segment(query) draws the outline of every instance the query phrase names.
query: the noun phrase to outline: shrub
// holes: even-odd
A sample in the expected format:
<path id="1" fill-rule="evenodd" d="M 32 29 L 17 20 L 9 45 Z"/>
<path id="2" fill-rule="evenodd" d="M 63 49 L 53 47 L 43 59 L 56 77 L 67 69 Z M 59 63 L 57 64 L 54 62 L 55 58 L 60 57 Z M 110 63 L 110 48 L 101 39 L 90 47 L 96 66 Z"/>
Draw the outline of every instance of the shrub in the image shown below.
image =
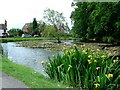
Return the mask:
<path id="1" fill-rule="evenodd" d="M 110 36 L 108 37 L 103 37 L 102 40 L 104 42 L 112 43 L 114 40 L 114 38 Z"/>
<path id="2" fill-rule="evenodd" d="M 107 37 L 103 37 L 102 40 L 103 42 L 107 42 Z"/>
<path id="3" fill-rule="evenodd" d="M 81 49 L 83 50 L 78 49 L 76 45 L 74 45 L 73 48 L 68 50 L 64 47 L 64 54 L 62 55 L 58 54 L 57 56 L 53 56 L 53 57 L 51 60 L 49 57 L 49 62 L 43 63 L 44 68 L 45 66 L 45 71 L 49 76 L 51 79 L 55 79 L 59 81 L 63 81 L 65 83 L 69 84 L 70 86 L 82 88 L 106 88 L 111 88 L 109 89 L 119 88 L 120 70 L 120 64 L 119 60 L 113 60 L 109 58 L 109 54 L 106 54 L 105 51 L 102 52 L 98 49 L 95 51 L 92 50 L 88 48 L 89 49 Z"/>
<path id="4" fill-rule="evenodd" d="M 109 42 L 107 43 L 112 43 L 114 40 L 114 38 L 110 36 L 110 38 L 109 36 L 107 41 Z"/>

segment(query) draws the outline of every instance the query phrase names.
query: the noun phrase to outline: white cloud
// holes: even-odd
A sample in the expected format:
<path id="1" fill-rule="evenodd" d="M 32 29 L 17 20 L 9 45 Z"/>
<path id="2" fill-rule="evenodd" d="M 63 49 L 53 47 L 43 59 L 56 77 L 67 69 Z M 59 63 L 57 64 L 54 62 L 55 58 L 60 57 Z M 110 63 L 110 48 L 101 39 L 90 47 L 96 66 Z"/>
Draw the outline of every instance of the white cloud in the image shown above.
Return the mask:
<path id="1" fill-rule="evenodd" d="M 0 0 L 1 5 L 0 6 L 0 23 L 4 23 L 5 18 L 8 22 L 8 27 L 9 29 L 13 27 L 18 28 L 22 28 L 23 25 L 27 22 L 31 22 L 35 16 L 38 19 L 36 20 L 41 20 L 43 15 L 43 10 L 44 12 L 45 8 L 55 9 L 54 10 L 64 13 L 63 14 L 67 19 L 70 23 L 70 19 L 69 18 L 72 10 L 71 6 L 71 2 L 74 0 Z"/>

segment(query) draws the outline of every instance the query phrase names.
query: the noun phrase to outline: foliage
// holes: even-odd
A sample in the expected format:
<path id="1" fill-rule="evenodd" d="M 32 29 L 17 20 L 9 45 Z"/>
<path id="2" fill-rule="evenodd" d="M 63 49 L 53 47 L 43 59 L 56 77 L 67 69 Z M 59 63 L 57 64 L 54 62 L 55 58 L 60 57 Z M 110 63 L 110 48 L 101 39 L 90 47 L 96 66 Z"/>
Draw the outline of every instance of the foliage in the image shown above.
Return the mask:
<path id="1" fill-rule="evenodd" d="M 32 36 L 36 35 L 40 35 L 39 29 L 37 28 L 33 30 L 32 31 Z"/>
<path id="2" fill-rule="evenodd" d="M 43 16 L 46 23 L 46 24 L 54 26 L 54 28 L 57 30 L 55 32 L 53 31 L 55 33 L 51 34 L 55 36 L 53 37 L 57 37 L 55 38 L 59 41 L 57 42 L 62 42 L 60 41 L 61 33 L 62 35 L 65 31 L 68 32 L 70 30 L 68 26 L 68 24 L 65 20 L 65 18 L 62 13 L 60 13 L 56 11 L 50 9 L 46 9 L 45 11 L 44 9 L 44 16 Z M 48 32 L 49 32 L 49 31 L 48 30 Z"/>
<path id="3" fill-rule="evenodd" d="M 40 36 L 42 36 L 42 32 L 45 30 L 46 26 L 47 26 L 45 22 L 41 21 L 40 20 L 38 24 L 38 28 L 39 30 Z"/>
<path id="4" fill-rule="evenodd" d="M 52 25 L 46 25 L 44 31 L 41 33 L 43 37 L 47 37 L 54 38 L 58 40 L 59 43 L 60 41 L 60 40 L 62 37 L 66 39 L 67 38 L 69 37 L 69 34 L 59 31 L 57 31 L 55 27 Z"/>
<path id="5" fill-rule="evenodd" d="M 110 37 L 110 36 L 114 38 L 116 38 L 120 37 L 119 32 L 120 34 L 120 14 L 119 16 L 120 9 L 118 9 L 120 6 L 120 2 L 77 2 L 76 5 L 75 12 L 74 10 L 71 14 L 71 18 L 74 22 L 74 25 L 72 29 L 74 33 L 79 35 L 79 37 L 84 37 L 88 39 L 90 39 L 103 40 L 101 39 L 105 36 L 106 37 Z"/>
<path id="6" fill-rule="evenodd" d="M 110 37 L 104 37 L 103 36 L 102 41 L 105 42 L 111 43 L 115 41 L 113 37 L 109 36 Z"/>
<path id="7" fill-rule="evenodd" d="M 66 47 L 64 47 L 64 51 L 63 55 L 58 54 L 57 56 L 53 56 L 53 57 L 51 60 L 49 57 L 49 62 L 46 62 L 42 63 L 44 67 L 46 72 L 49 76 L 51 78 L 59 81 L 63 81 L 65 83 L 69 84 L 69 85 L 74 87 L 78 87 L 82 89 L 87 88 L 92 89 L 96 88 L 113 89 L 120 88 L 120 61 L 116 59 L 116 60 L 111 59 L 109 58 L 109 54 L 106 54 L 105 51 L 101 52 L 98 48 L 96 51 L 92 51 L 92 50 L 88 48 L 89 49 L 81 49 L 83 50 L 78 49 L 76 45 L 75 46 L 74 44 L 73 49 L 69 50 L 66 49 Z M 83 47 L 82 45 L 81 47 Z"/>
<path id="8" fill-rule="evenodd" d="M 40 33 L 39 34 L 38 24 L 36 18 L 33 19 L 32 28 L 33 26 L 32 31 L 32 35 L 39 35 Z"/>
<path id="9" fill-rule="evenodd" d="M 11 36 L 22 36 L 23 32 L 24 33 L 21 29 L 13 28 L 8 31 L 10 37 Z"/>
<path id="10" fill-rule="evenodd" d="M 44 31 L 42 32 L 42 36 L 45 37 L 54 37 L 55 34 L 57 30 L 56 29 L 53 25 L 46 25 Z"/>
<path id="11" fill-rule="evenodd" d="M 41 21 L 43 20 L 37 22 L 35 18 L 34 18 L 32 23 L 28 24 L 28 29 L 31 31 L 26 33 L 27 34 L 31 34 L 32 35 L 36 34 L 41 36 L 41 32 L 44 31 L 44 30 L 46 26 L 45 22 Z M 34 22 L 34 27 L 33 25 Z M 34 19 L 35 19 L 35 20 L 34 21 Z M 34 28 L 34 29 L 33 30 L 33 28 Z"/>
<path id="12" fill-rule="evenodd" d="M 54 27 L 58 30 L 59 30 L 61 25 L 63 24 L 65 26 L 66 21 L 65 23 L 65 16 L 64 18 L 63 13 L 60 13 L 57 11 L 49 9 L 45 9 L 44 12 L 44 16 L 43 17 L 47 24 L 54 25 Z"/>
<path id="13" fill-rule="evenodd" d="M 33 30 L 37 28 L 38 26 L 36 19 L 35 17 L 33 20 L 33 24 L 32 22 L 33 26 Z"/>

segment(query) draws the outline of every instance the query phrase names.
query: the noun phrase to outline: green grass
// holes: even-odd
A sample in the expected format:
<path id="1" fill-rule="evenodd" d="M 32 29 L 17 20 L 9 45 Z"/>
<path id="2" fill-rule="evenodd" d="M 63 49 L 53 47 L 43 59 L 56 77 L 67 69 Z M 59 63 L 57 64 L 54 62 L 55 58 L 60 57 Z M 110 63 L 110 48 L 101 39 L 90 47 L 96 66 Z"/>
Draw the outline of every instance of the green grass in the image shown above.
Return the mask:
<path id="1" fill-rule="evenodd" d="M 0 38 L 0 41 L 4 43 L 5 42 L 15 42 L 22 41 L 26 41 L 39 40 L 47 40 L 48 38 L 41 37 L 39 38 Z"/>
<path id="2" fill-rule="evenodd" d="M 37 72 L 36 72 L 30 68 L 29 68 L 25 66 L 20 65 L 10 61 L 11 60 L 9 60 L 5 58 L 0 56 L 0 70 L 1 70 L 7 74 L 17 78 L 18 79 L 27 85 L 28 87 L 33 88 L 65 88 L 67 85 L 66 86 L 61 83 L 58 82 L 44 77 L 44 76 Z"/>
<path id="3" fill-rule="evenodd" d="M 48 37 L 44 37 L 32 38 L 34 37 L 30 38 L 25 38 L 17 37 L 15 38 L 0 38 L 0 42 L 4 43 L 7 42 L 15 42 L 24 41 L 28 41 L 41 40 L 55 40 L 57 39 Z M 63 36 L 61 39 L 61 40 L 65 40 Z M 67 39 L 69 40 L 73 39 L 71 38 L 71 37 Z"/>

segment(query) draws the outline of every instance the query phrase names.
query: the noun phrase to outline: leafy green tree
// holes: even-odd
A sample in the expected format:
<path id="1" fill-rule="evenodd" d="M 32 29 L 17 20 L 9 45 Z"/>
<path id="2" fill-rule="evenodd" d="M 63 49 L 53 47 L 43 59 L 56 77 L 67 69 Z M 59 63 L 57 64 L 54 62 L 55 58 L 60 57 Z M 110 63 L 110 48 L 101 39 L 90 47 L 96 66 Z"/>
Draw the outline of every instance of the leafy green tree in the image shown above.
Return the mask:
<path id="1" fill-rule="evenodd" d="M 42 36 L 45 37 L 56 37 L 54 36 L 56 32 L 56 28 L 52 25 L 46 25 L 45 29 L 44 30 L 43 32 L 42 30 Z"/>
<path id="2" fill-rule="evenodd" d="M 41 21 L 39 21 L 38 25 L 38 29 L 41 37 L 43 35 L 41 35 L 44 30 L 45 30 L 46 26 L 47 26 L 45 22 Z"/>
<path id="3" fill-rule="evenodd" d="M 69 30 L 68 24 L 66 23 L 65 18 L 62 13 L 60 13 L 57 11 L 49 9 L 45 9 L 47 10 L 44 10 L 44 16 L 43 17 L 46 23 L 46 24 L 51 25 L 53 25 L 56 31 L 55 30 L 56 34 L 54 32 L 54 34 L 60 44 L 61 41 L 60 40 L 61 34 L 60 34 L 62 30 L 63 29 L 64 29 L 62 33 L 63 33 L 65 29 L 66 31 Z M 62 29 L 61 30 L 61 28 L 62 28 Z"/>
<path id="4" fill-rule="evenodd" d="M 74 24 L 72 30 L 75 34 L 78 34 L 80 38 L 92 39 L 101 40 L 102 40 L 103 37 L 110 37 L 107 39 L 119 38 L 120 36 L 120 14 L 119 16 L 120 9 L 118 9 L 120 6 L 120 2 L 77 2 L 76 5 L 77 6 L 73 12 L 71 14 L 71 18 L 74 22 Z"/>
<path id="5" fill-rule="evenodd" d="M 13 28 L 8 31 L 10 37 L 11 36 L 15 36 L 13 37 L 18 36 L 22 36 L 23 32 L 24 33 L 21 29 Z"/>
<path id="6" fill-rule="evenodd" d="M 33 20 L 33 30 L 35 30 L 38 26 L 36 19 L 35 17 Z"/>
<path id="7" fill-rule="evenodd" d="M 17 29 L 17 34 L 18 36 L 22 36 L 23 32 L 24 33 L 21 29 Z"/>
<path id="8" fill-rule="evenodd" d="M 92 13 L 90 16 L 90 19 L 92 23 L 90 23 L 94 26 L 93 28 L 95 36 L 95 38 L 101 38 L 105 36 L 106 37 L 112 37 L 114 38 L 119 37 L 118 33 L 120 33 L 119 24 L 115 24 L 119 22 L 120 22 L 120 16 L 119 14 L 120 10 L 117 8 L 120 7 L 120 3 L 114 2 L 107 2 L 105 3 L 98 3 L 96 4 L 96 8 Z"/>
<path id="9" fill-rule="evenodd" d="M 86 37 L 87 29 L 89 25 L 90 20 L 89 22 L 89 16 L 94 8 L 94 3 L 90 3 L 82 2 L 84 3 L 79 2 L 76 4 L 78 8 L 74 9 L 76 10 L 72 12 L 71 17 L 74 21 L 74 25 L 72 29 L 72 31 L 73 29 L 75 33 L 80 35 L 78 36 L 80 37 Z"/>
<path id="10" fill-rule="evenodd" d="M 17 33 L 15 28 L 13 28 L 8 31 L 9 36 L 17 36 Z"/>
<path id="11" fill-rule="evenodd" d="M 39 34 L 38 24 L 36 18 L 33 19 L 32 28 L 33 26 L 32 31 L 32 35 L 36 35 L 35 34 L 39 35 L 40 33 Z"/>
<path id="12" fill-rule="evenodd" d="M 57 30 L 58 31 L 59 30 L 59 26 L 65 22 L 65 16 L 64 18 L 63 13 L 60 13 L 57 11 L 49 9 L 45 9 L 47 10 L 44 10 L 44 16 L 43 17 L 47 24 L 54 25 L 54 26 Z"/>

